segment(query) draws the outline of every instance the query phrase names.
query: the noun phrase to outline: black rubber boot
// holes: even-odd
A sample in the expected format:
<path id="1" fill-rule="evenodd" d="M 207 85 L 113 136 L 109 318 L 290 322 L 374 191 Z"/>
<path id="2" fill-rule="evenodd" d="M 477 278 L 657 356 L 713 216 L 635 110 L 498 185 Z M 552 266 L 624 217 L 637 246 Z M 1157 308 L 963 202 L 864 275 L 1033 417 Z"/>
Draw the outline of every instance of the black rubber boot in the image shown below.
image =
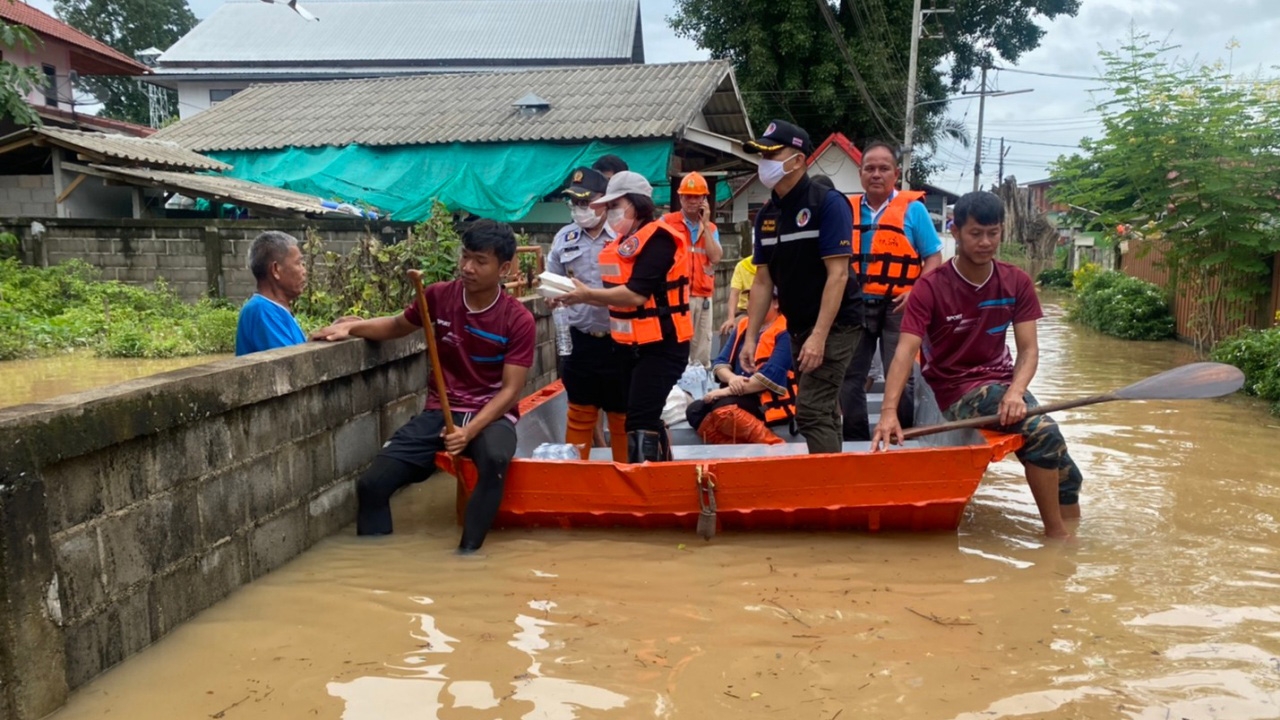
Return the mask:
<path id="1" fill-rule="evenodd" d="M 664 455 L 661 434 L 655 431 L 640 430 L 628 432 L 628 463 L 639 463 L 647 461 L 656 462 L 667 459 Z"/>

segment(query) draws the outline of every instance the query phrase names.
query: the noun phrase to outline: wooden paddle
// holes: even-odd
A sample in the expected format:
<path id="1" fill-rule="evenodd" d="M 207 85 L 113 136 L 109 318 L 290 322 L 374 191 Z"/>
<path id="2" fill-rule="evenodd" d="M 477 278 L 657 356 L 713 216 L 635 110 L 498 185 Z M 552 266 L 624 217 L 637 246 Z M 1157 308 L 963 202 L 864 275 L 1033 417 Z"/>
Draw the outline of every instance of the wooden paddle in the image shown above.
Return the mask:
<path id="1" fill-rule="evenodd" d="M 431 368 L 444 417 L 447 434 L 452 434 L 455 429 L 447 397 L 445 381 L 439 359 L 435 336 L 422 281 L 422 274 L 420 270 L 412 269 L 407 272 L 416 290 L 417 303 L 428 351 Z"/>
<path id="2" fill-rule="evenodd" d="M 1169 400 L 1214 398 L 1231 394 L 1240 389 L 1244 382 L 1244 374 L 1236 367 L 1221 363 L 1204 362 L 1185 365 L 1157 374 L 1125 387 L 1108 393 L 1043 405 L 1027 410 L 1028 417 L 1116 400 Z M 994 426 L 999 424 L 999 416 L 991 415 L 904 430 L 904 440 L 953 430 Z"/>

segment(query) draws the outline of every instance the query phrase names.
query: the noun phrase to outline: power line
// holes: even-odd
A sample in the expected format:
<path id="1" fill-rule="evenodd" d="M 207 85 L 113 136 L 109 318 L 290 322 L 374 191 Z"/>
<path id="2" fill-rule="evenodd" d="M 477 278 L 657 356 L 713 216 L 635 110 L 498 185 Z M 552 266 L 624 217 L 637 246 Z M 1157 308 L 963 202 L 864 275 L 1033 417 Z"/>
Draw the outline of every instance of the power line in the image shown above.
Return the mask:
<path id="1" fill-rule="evenodd" d="M 868 109 L 874 117 L 883 132 L 890 138 L 897 141 L 897 137 L 881 114 L 882 110 L 871 95 L 864 80 L 858 70 L 830 7 L 826 0 L 816 0 L 822 14 L 836 43 L 838 48 L 843 56 Z"/>
<path id="2" fill-rule="evenodd" d="M 1027 70 L 997 66 L 993 69 L 1004 72 L 1053 78 L 1097 82 L 1112 82 L 1114 79 L 1098 76 L 1090 76 Z M 1249 80 L 1229 78 L 1211 81 L 1215 84 L 1268 85 L 1275 84 L 1280 84 L 1280 78 Z"/>

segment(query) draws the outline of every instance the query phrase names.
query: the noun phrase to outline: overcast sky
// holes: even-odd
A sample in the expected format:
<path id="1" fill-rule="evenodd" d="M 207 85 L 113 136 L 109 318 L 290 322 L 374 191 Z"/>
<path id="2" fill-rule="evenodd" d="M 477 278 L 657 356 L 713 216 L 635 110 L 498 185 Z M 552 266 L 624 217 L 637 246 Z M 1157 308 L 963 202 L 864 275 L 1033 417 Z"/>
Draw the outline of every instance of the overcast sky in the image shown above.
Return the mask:
<path id="1" fill-rule="evenodd" d="M 1237 72 L 1259 71 L 1280 75 L 1280 46 L 1273 39 L 1280 36 L 1280 0 L 1083 0 L 1079 15 L 1045 24 L 1047 32 L 1039 48 L 1020 59 L 1016 68 L 1028 71 L 1092 76 L 1099 73 L 1098 47 L 1114 48 L 1127 33 L 1130 24 L 1180 46 L 1183 57 L 1230 61 Z M 1021 182 L 1045 177 L 1048 162 L 1098 130 L 1097 117 L 1088 111 L 1093 102 L 1088 91 L 1099 86 L 1093 82 L 999 72 L 991 74 L 994 87 L 1004 90 L 1035 88 L 1033 93 L 988 99 L 984 135 L 995 143 L 990 153 L 984 153 L 983 184 L 995 181 L 999 137 L 1004 136 L 1007 144 L 1006 174 L 1016 174 Z M 708 55 L 690 42 L 674 36 L 665 20 L 674 10 L 675 0 L 641 0 L 647 62 L 655 63 L 705 59 Z M 972 188 L 974 147 L 966 148 L 952 142 L 943 144 L 939 156 L 949 165 L 934 183 L 960 192 Z M 976 101 L 952 102 L 950 114 L 964 121 L 976 137 L 978 109 Z M 205 17 L 220 4 L 220 0 L 189 0 L 197 17 Z M 52 13 L 51 0 L 30 0 L 31 4 Z M 1226 48 L 1233 39 L 1240 44 L 1233 54 Z M 768 119 L 756 118 L 757 127 Z"/>

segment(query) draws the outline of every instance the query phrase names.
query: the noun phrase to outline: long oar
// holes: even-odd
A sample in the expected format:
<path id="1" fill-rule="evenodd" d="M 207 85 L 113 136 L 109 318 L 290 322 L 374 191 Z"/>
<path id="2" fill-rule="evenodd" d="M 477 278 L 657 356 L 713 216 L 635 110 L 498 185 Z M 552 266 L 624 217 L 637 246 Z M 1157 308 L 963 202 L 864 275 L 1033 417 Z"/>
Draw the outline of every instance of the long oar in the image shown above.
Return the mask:
<path id="1" fill-rule="evenodd" d="M 447 433 L 452 434 L 455 429 L 447 397 L 446 386 L 438 355 L 436 341 L 422 282 L 422 272 L 416 269 L 411 269 L 407 272 L 416 290 L 417 303 L 424 334 L 426 340 L 432 372 L 443 414 Z"/>
<path id="2" fill-rule="evenodd" d="M 1240 389 L 1244 382 L 1244 374 L 1236 367 L 1221 363 L 1204 362 L 1189 364 L 1157 374 L 1125 387 L 1108 393 L 1028 408 L 1027 417 L 1117 400 L 1169 400 L 1214 398 L 1231 394 Z M 904 440 L 953 430 L 994 426 L 999 424 L 999 416 L 991 415 L 904 430 Z"/>

